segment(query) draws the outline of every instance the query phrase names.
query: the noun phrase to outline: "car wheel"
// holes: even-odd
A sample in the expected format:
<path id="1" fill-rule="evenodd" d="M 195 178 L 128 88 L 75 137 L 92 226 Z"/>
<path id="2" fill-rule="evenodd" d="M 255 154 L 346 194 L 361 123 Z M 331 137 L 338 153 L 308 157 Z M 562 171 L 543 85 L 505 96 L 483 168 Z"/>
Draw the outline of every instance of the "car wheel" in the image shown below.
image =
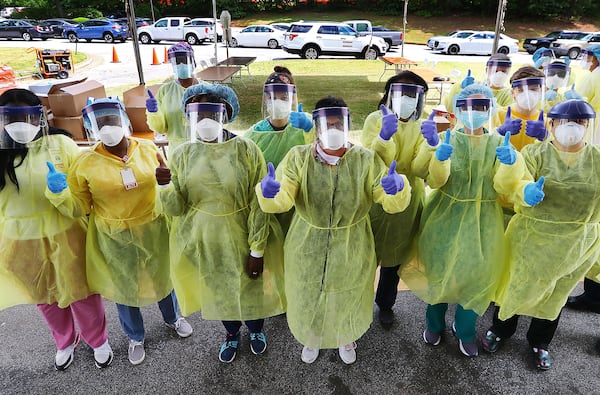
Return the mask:
<path id="1" fill-rule="evenodd" d="M 48 37 L 45 37 L 40 39 L 43 41 L 49 40 L 48 39 Z"/>
<path id="2" fill-rule="evenodd" d="M 69 76 L 68 72 L 65 70 L 60 70 L 59 72 L 58 70 L 57 77 L 60 79 L 67 79 Z"/>
<path id="3" fill-rule="evenodd" d="M 139 41 L 143 44 L 148 44 L 152 41 L 150 36 L 148 34 L 144 33 L 143 33 L 139 35 Z"/>
<path id="4" fill-rule="evenodd" d="M 230 47 L 238 47 L 238 42 L 235 38 L 231 38 L 230 43 Z"/>
<path id="5" fill-rule="evenodd" d="M 199 44 L 199 41 L 197 37 L 193 34 L 188 34 L 185 38 L 186 42 L 190 45 L 195 45 Z"/>
<path id="6" fill-rule="evenodd" d="M 32 39 L 31 34 L 27 32 L 23 32 L 22 35 L 23 40 L 27 41 L 31 41 Z"/>
<path id="7" fill-rule="evenodd" d="M 318 59 L 319 55 L 319 48 L 315 46 L 311 45 L 310 45 L 306 47 L 302 50 L 302 52 L 301 57 L 305 59 L 310 59 L 315 60 L 313 59 Z"/>
<path id="8" fill-rule="evenodd" d="M 106 43 L 112 43 L 114 42 L 114 38 L 113 35 L 107 32 L 103 34 L 103 38 Z"/>
<path id="9" fill-rule="evenodd" d="M 272 49 L 276 49 L 279 45 L 277 41 L 278 40 L 273 39 L 269 39 L 267 43 L 268 48 Z"/>
<path id="10" fill-rule="evenodd" d="M 568 52 L 567 54 L 570 59 L 576 59 L 579 57 L 580 53 L 580 49 L 578 48 L 571 48 Z"/>
<path id="11" fill-rule="evenodd" d="M 377 48 L 373 47 L 368 47 L 363 51 L 363 55 L 362 57 L 366 60 L 376 60 L 379 55 Z"/>
<path id="12" fill-rule="evenodd" d="M 86 39 L 85 41 L 89 43 L 92 42 L 92 39 Z"/>
<path id="13" fill-rule="evenodd" d="M 71 32 L 67 35 L 68 40 L 73 43 L 78 41 L 78 38 L 76 34 L 77 33 Z"/>
<path id="14" fill-rule="evenodd" d="M 502 54 L 508 55 L 510 52 L 509 48 L 504 46 L 502 47 L 500 47 L 497 51 L 497 53 Z"/>
<path id="15" fill-rule="evenodd" d="M 125 40 L 127 39 L 123 38 L 119 40 L 123 43 L 127 41 Z"/>
<path id="16" fill-rule="evenodd" d="M 384 39 L 384 41 L 385 41 L 387 45 L 387 49 L 385 50 L 387 50 L 391 49 L 392 45 L 392 40 L 390 39 Z"/>
<path id="17" fill-rule="evenodd" d="M 451 55 L 456 55 L 460 52 L 460 48 L 458 45 L 454 44 L 447 49 L 447 53 Z"/>

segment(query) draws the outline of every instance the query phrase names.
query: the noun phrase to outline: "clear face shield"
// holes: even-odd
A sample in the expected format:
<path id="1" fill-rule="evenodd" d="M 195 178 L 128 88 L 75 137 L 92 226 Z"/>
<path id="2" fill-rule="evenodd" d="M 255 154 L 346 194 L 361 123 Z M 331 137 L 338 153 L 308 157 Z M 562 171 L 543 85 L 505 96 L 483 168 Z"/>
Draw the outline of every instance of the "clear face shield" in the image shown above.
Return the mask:
<path id="1" fill-rule="evenodd" d="M 586 49 L 582 49 L 581 51 L 582 57 L 580 63 L 580 67 L 584 70 L 589 70 L 592 65 L 594 54 Z"/>
<path id="2" fill-rule="evenodd" d="M 491 122 L 493 107 L 493 99 L 487 98 L 467 98 L 465 99 L 460 99 L 456 101 L 456 107 L 458 112 L 457 116 L 459 120 L 463 125 L 465 129 L 472 131 L 485 127 L 488 131 L 491 130 Z"/>
<path id="3" fill-rule="evenodd" d="M 350 113 L 348 107 L 328 107 L 316 109 L 312 112 L 313 120 L 317 133 L 318 142 L 324 149 L 333 150 L 337 150 L 341 148 L 349 148 Z"/>
<path id="4" fill-rule="evenodd" d="M 275 120 L 282 120 L 287 119 L 292 111 L 297 111 L 298 104 L 297 99 L 296 89 L 295 85 L 289 84 L 268 84 L 264 86 L 262 114 L 264 118 L 268 117 Z"/>
<path id="5" fill-rule="evenodd" d="M 554 139 L 558 141 L 563 147 L 570 147 L 578 144 L 584 140 L 593 142 L 597 141 L 598 136 L 595 135 L 596 131 L 595 118 L 581 119 L 568 119 L 552 119 L 551 122 Z"/>
<path id="6" fill-rule="evenodd" d="M 0 127 L 1 131 L 0 142 L 0 149 L 18 149 L 23 148 L 41 134 L 46 133 L 46 125 L 43 119 L 43 107 L 41 106 L 6 106 L 0 107 Z"/>
<path id="7" fill-rule="evenodd" d="M 500 89 L 505 87 L 508 80 L 509 80 L 512 63 L 510 60 L 497 60 L 493 59 L 488 61 L 486 67 L 487 82 L 489 87 L 496 89 Z"/>
<path id="8" fill-rule="evenodd" d="M 544 67 L 543 71 L 545 76 L 544 80 L 546 88 L 546 90 L 563 88 L 567 86 L 570 78 L 571 68 L 567 65 L 563 63 L 553 63 Z"/>
<path id="9" fill-rule="evenodd" d="M 512 87 L 516 102 L 523 109 L 529 111 L 533 111 L 538 108 L 540 104 L 544 101 L 544 78 L 534 77 L 532 78 L 527 78 L 516 80 L 512 82 Z"/>
<path id="10" fill-rule="evenodd" d="M 188 139 L 191 143 L 199 141 L 220 143 L 224 141 L 223 124 L 227 122 L 227 113 L 225 104 L 221 103 L 210 103 L 203 102 L 199 103 L 189 103 L 186 107 L 186 114 L 188 126 Z"/>
<path id="11" fill-rule="evenodd" d="M 391 84 L 386 105 L 390 109 L 396 114 L 397 118 L 405 122 L 416 120 L 420 118 L 426 94 L 423 86 L 403 83 L 395 83 Z"/>
<path id="12" fill-rule="evenodd" d="M 92 143 L 100 141 L 105 145 L 110 147 L 118 145 L 126 136 L 130 136 L 129 120 L 122 107 L 119 103 L 113 102 L 103 102 L 99 103 L 93 103 L 85 107 L 82 111 L 87 120 L 85 123 L 88 141 Z"/>
<path id="13" fill-rule="evenodd" d="M 168 54 L 168 59 L 172 66 L 175 77 L 181 79 L 188 79 L 193 77 L 193 73 L 195 69 L 195 61 L 191 52 L 185 51 L 173 51 Z"/>

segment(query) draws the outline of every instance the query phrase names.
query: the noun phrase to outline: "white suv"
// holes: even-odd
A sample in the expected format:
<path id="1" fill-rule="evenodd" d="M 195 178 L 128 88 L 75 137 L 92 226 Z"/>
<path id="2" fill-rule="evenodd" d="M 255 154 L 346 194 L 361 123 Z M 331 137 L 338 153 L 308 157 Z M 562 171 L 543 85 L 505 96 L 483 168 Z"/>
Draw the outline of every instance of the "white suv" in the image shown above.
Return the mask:
<path id="1" fill-rule="evenodd" d="M 370 60 L 375 60 L 379 56 L 385 54 L 388 48 L 387 44 L 382 38 L 369 35 L 364 36 L 360 35 L 353 29 L 344 23 L 334 22 L 300 22 L 293 23 L 284 35 L 284 41 L 282 48 L 287 52 L 300 55 L 302 58 L 311 59 L 316 59 L 321 55 L 349 55 Z"/>

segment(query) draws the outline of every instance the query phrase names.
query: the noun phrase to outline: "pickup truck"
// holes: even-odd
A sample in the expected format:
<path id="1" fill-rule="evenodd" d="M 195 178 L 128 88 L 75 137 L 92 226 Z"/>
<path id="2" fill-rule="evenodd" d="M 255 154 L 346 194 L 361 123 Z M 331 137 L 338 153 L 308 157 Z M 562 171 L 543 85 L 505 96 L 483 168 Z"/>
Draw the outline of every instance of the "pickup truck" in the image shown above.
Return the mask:
<path id="1" fill-rule="evenodd" d="M 374 36 L 383 38 L 388 45 L 388 49 L 394 46 L 401 45 L 403 41 L 403 32 L 391 30 L 381 26 L 372 26 L 370 21 L 366 20 L 351 20 L 342 22 L 350 26 L 355 30 L 361 35 L 370 34 Z"/>
<path id="2" fill-rule="evenodd" d="M 191 19 L 187 17 L 166 17 L 160 19 L 153 24 L 148 26 L 143 26 L 137 29 L 138 37 L 139 41 L 143 44 L 148 44 L 151 42 L 157 43 L 162 40 L 173 41 L 186 41 L 191 45 L 195 45 L 205 41 L 214 39 L 214 27 L 208 26 L 196 26 L 191 23 Z"/>

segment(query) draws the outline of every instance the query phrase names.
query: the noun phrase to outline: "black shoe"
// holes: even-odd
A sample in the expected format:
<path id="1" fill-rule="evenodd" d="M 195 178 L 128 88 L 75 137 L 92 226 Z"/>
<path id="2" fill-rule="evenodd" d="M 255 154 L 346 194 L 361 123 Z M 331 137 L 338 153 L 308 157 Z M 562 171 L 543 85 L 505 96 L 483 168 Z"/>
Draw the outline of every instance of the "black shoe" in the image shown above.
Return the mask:
<path id="1" fill-rule="evenodd" d="M 591 304 L 585 299 L 584 294 L 576 296 L 569 296 L 566 303 L 566 307 L 577 310 L 594 312 L 600 314 L 600 306 Z"/>
<path id="2" fill-rule="evenodd" d="M 378 318 L 382 326 L 389 326 L 393 324 L 394 318 L 394 313 L 392 309 L 381 309 L 380 307 L 378 314 Z"/>
<path id="3" fill-rule="evenodd" d="M 595 347 L 595 348 L 599 355 L 600 353 L 600 339 L 599 339 L 596 344 Z"/>

